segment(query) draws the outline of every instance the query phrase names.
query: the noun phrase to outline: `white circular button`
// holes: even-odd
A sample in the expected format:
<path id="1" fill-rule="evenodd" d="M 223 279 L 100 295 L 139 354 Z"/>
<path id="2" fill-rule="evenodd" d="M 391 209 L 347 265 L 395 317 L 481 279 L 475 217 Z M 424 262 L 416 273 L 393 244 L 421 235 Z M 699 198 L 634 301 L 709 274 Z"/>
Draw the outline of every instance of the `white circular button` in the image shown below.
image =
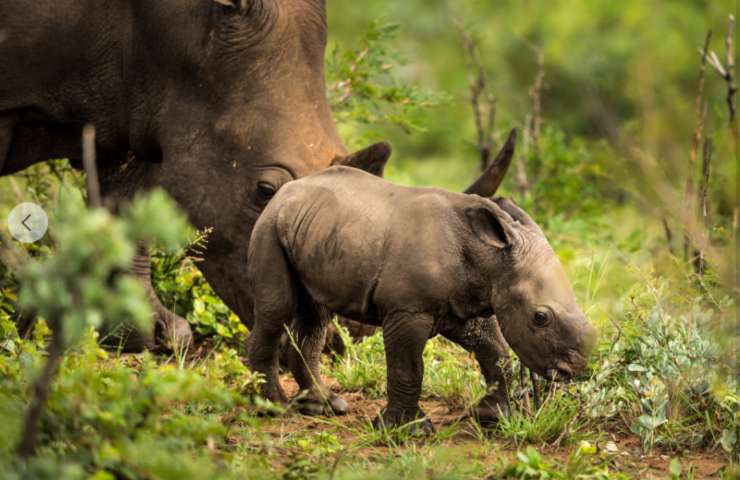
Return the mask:
<path id="1" fill-rule="evenodd" d="M 8 227 L 12 236 L 18 241 L 26 243 L 32 243 L 42 238 L 46 233 L 48 226 L 48 218 L 44 210 L 36 204 L 28 202 L 17 205 L 8 215 Z"/>

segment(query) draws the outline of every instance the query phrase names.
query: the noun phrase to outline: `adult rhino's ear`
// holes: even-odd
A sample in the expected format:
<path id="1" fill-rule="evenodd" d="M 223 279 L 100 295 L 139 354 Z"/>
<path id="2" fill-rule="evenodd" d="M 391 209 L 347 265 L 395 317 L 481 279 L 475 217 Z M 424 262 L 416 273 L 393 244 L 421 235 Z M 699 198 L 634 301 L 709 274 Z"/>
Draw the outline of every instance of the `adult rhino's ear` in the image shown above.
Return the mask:
<path id="1" fill-rule="evenodd" d="M 485 170 L 478 179 L 463 192 L 469 194 L 476 194 L 483 197 L 491 197 L 496 193 L 506 174 L 511 163 L 515 148 L 517 132 L 516 129 L 512 129 L 505 143 L 494 160 Z"/>
<path id="2" fill-rule="evenodd" d="M 483 242 L 491 246 L 502 249 L 510 247 L 512 243 L 512 238 L 506 217 L 506 213 L 502 211 L 497 206 L 493 205 L 489 207 L 485 206 L 473 207 L 466 210 L 465 213 L 470 226 L 475 235 Z"/>
<path id="3" fill-rule="evenodd" d="M 360 169 L 379 177 L 383 177 L 384 169 L 387 162 L 392 152 L 392 148 L 390 144 L 386 142 L 379 142 L 344 157 L 339 158 L 333 161 L 331 165 L 340 165 L 352 167 Z"/>

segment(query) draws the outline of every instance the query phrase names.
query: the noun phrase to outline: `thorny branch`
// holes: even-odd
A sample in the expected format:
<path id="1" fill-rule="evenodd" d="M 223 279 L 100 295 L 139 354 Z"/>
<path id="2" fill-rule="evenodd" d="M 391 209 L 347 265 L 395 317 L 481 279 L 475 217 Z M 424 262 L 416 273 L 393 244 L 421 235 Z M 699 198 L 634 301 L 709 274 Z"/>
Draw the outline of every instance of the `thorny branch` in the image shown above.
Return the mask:
<path id="1" fill-rule="evenodd" d="M 515 177 L 518 190 L 523 201 L 529 194 L 530 185 L 527 174 L 525 160 L 526 156 L 532 153 L 536 164 L 538 163 L 540 154 L 540 139 L 542 120 L 542 113 L 541 94 L 545 85 L 544 50 L 540 47 L 527 42 L 530 49 L 536 54 L 537 60 L 537 73 L 534 81 L 528 92 L 531 102 L 531 113 L 525 117 L 523 133 L 523 146 L 522 153 L 516 157 L 516 168 Z"/>
<path id="2" fill-rule="evenodd" d="M 480 53 L 475 41 L 465 29 L 459 26 L 462 45 L 465 52 L 468 68 L 472 73 L 473 77 L 470 83 L 470 101 L 473 112 L 477 134 L 477 144 L 480 155 L 480 167 L 482 172 L 488 166 L 493 148 L 493 132 L 496 114 L 496 97 L 489 90 L 488 80 L 480 57 Z"/>
<path id="3" fill-rule="evenodd" d="M 700 187 L 698 194 L 699 204 L 699 215 L 703 220 L 706 227 L 708 216 L 708 193 L 710 173 L 710 167 L 713 149 L 713 145 L 711 139 L 706 138 L 703 147 L 702 170 L 702 177 Z M 699 276 L 703 275 L 706 267 L 705 260 L 706 255 L 704 249 L 699 247 L 696 257 L 696 270 Z"/>
<path id="4" fill-rule="evenodd" d="M 345 79 L 339 81 L 332 86 L 332 90 L 344 90 L 337 103 L 344 103 L 352 96 L 352 83 L 351 79 Z M 369 47 L 365 47 L 359 52 L 350 65 L 350 73 L 354 74 L 369 52 Z"/>
<path id="5" fill-rule="evenodd" d="M 706 105 L 703 99 L 706 66 L 708 55 L 708 49 L 712 34 L 711 29 L 706 36 L 704 46 L 702 50 L 701 61 L 698 79 L 696 102 L 695 108 L 697 117 L 697 125 L 694 134 L 693 142 L 688 163 L 687 174 L 682 205 L 683 209 L 684 243 L 684 259 L 688 260 L 690 248 L 690 239 L 687 230 L 690 216 L 694 210 L 691 205 L 694 189 L 694 185 L 693 176 L 698 152 L 703 134 L 704 123 L 706 115 Z"/>
<path id="6" fill-rule="evenodd" d="M 18 454 L 23 457 L 29 457 L 35 452 L 42 413 L 47 401 L 53 379 L 63 358 L 64 346 L 61 321 L 51 319 L 52 334 L 46 362 L 41 373 L 33 385 L 31 402 L 24 419 L 23 432 L 17 448 Z"/>
<path id="7" fill-rule="evenodd" d="M 728 65 L 724 66 L 717 56 L 714 51 L 709 52 L 708 61 L 718 74 L 724 79 L 727 84 L 727 91 L 726 102 L 728 106 L 730 124 L 734 123 L 736 110 L 735 105 L 735 97 L 737 90 L 734 71 L 735 66 L 734 61 L 733 46 L 734 28 L 735 20 L 734 15 L 730 14 L 728 21 L 727 33 L 725 38 L 726 60 Z"/>

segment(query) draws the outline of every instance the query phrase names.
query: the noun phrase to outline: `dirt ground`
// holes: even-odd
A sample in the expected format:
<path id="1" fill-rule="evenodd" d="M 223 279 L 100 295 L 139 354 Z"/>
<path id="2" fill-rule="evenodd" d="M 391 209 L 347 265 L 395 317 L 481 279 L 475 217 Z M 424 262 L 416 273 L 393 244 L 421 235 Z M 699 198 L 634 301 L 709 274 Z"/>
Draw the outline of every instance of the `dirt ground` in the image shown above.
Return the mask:
<path id="1" fill-rule="evenodd" d="M 385 403 L 385 399 L 367 399 L 360 393 L 340 392 L 351 407 L 350 414 L 333 418 L 329 421 L 325 418 L 310 417 L 291 413 L 270 422 L 261 430 L 278 444 L 282 438 L 296 432 L 314 432 L 331 431 L 344 446 L 358 444 L 352 451 L 353 458 L 381 461 L 394 453 L 390 447 L 376 444 L 362 446 L 355 433 L 375 418 Z M 633 477 L 647 479 L 668 477 L 671 458 L 679 457 L 684 473 L 693 469 L 694 478 L 719 478 L 719 472 L 727 463 L 727 458 L 721 451 L 693 452 L 683 455 L 655 450 L 648 454 L 643 452 L 638 437 L 606 432 L 602 441 L 596 443 L 597 448 L 604 448 L 608 441 L 617 447 L 610 459 L 610 470 L 623 472 Z M 466 420 L 464 411 L 449 411 L 446 406 L 437 401 L 422 400 L 422 407 L 438 430 L 457 424 L 457 431 L 437 445 L 442 448 L 451 447 L 464 450 L 467 445 L 476 453 L 476 459 L 483 462 L 499 462 L 507 457 L 513 457 L 518 448 L 507 440 L 493 441 L 494 447 L 480 456 L 480 440 L 475 434 L 476 429 L 471 420 Z M 534 445 L 542 455 L 563 463 L 578 446 L 570 445 L 555 447 L 544 445 Z M 287 393 L 292 396 L 297 390 L 297 386 L 287 375 L 281 381 Z M 331 379 L 327 378 L 327 383 L 337 390 Z"/>

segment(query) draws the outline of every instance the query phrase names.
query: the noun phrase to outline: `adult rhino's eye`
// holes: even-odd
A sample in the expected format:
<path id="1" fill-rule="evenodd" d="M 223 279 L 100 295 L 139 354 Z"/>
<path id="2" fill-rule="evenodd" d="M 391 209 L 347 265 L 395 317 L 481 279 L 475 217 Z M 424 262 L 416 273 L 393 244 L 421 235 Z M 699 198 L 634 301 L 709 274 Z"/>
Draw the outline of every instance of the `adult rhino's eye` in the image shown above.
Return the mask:
<path id="1" fill-rule="evenodd" d="M 543 327 L 547 325 L 549 322 L 550 316 L 545 312 L 541 311 L 537 311 L 534 315 L 533 321 L 535 325 L 539 327 Z"/>
<path id="2" fill-rule="evenodd" d="M 260 200 L 265 202 L 270 200 L 274 196 L 277 191 L 275 187 L 268 183 L 264 182 L 259 182 L 257 186 L 257 193 Z"/>

